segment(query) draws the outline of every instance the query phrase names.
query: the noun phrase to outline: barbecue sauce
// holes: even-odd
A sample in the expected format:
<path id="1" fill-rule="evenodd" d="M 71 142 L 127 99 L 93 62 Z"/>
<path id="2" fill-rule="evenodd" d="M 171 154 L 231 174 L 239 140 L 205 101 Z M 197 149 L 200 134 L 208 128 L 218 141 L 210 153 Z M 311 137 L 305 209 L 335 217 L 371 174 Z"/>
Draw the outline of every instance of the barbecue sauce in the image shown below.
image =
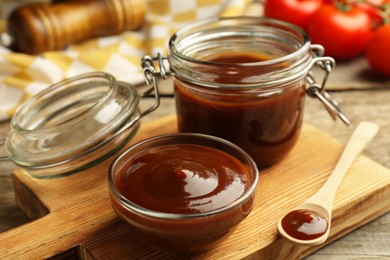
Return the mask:
<path id="1" fill-rule="evenodd" d="M 197 132 L 217 136 L 235 143 L 249 153 L 259 167 L 266 167 L 280 161 L 290 151 L 297 141 L 303 121 L 303 112 L 305 93 L 305 80 L 296 81 L 280 86 L 272 92 L 265 94 L 259 94 L 262 90 L 261 86 L 252 92 L 245 89 L 226 87 L 222 89 L 199 86 L 177 78 L 174 82 L 176 109 L 178 117 L 178 127 L 180 132 Z M 250 69 L 239 64 L 246 63 L 262 62 L 266 58 L 250 54 L 244 53 L 240 54 L 226 54 L 214 57 L 207 60 L 221 65 L 221 72 L 214 77 L 213 81 L 217 84 L 240 84 L 269 71 Z"/>
<path id="2" fill-rule="evenodd" d="M 122 169 L 116 181 L 116 187 L 121 194 L 130 201 L 144 208 L 160 212 L 182 214 L 206 212 L 226 206 L 239 198 L 250 187 L 250 178 L 244 166 L 240 161 L 229 154 L 213 148 L 190 144 L 177 144 L 157 147 L 143 151 L 128 161 L 126 166 Z"/>
<path id="3" fill-rule="evenodd" d="M 320 237 L 326 233 L 328 226 L 328 224 L 325 218 L 321 216 L 316 212 L 308 210 L 294 210 L 286 215 L 282 220 L 281 224 L 286 233 L 292 237 L 301 240 L 311 240 Z"/>

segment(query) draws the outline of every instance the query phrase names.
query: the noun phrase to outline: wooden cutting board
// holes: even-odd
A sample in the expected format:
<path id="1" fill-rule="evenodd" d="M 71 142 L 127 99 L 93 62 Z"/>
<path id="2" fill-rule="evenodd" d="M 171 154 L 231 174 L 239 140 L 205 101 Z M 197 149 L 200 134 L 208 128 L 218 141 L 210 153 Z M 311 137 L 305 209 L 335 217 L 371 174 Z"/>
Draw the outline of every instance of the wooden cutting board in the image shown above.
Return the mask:
<path id="1" fill-rule="evenodd" d="M 276 227 L 278 219 L 295 206 L 307 198 L 320 187 L 332 170 L 344 146 L 328 135 L 306 124 L 303 129 L 299 142 L 286 159 L 281 163 L 261 172 L 256 198 L 256 204 L 250 215 L 214 250 L 202 254 L 180 255 L 149 248 L 139 241 L 116 216 L 110 206 L 107 187 L 107 168 L 112 158 L 89 170 L 63 178 L 44 180 L 31 178 L 21 170 L 15 170 L 13 177 L 17 203 L 33 221 L 0 234 L 0 259 L 22 259 L 63 258 L 67 257 L 85 259 L 138 259 L 142 258 L 177 259 L 189 258 L 204 259 L 289 259 L 300 258 L 314 251 L 319 247 L 297 246 L 285 241 L 277 234 Z M 336 196 L 329 242 L 382 215 L 390 210 L 390 170 L 361 155 L 354 163 L 341 185 Z M 133 141 L 134 142 L 159 134 L 176 132 L 176 119 L 174 115 L 143 125 Z"/>

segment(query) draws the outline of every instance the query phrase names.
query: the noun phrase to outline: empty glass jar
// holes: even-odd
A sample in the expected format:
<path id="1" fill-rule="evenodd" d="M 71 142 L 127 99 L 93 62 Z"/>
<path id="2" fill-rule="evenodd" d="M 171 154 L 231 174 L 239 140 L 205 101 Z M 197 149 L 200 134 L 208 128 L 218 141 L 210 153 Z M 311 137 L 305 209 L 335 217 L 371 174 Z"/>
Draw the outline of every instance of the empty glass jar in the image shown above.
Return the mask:
<path id="1" fill-rule="evenodd" d="M 112 75 L 101 72 L 97 72 L 80 75 L 60 82 L 51 86 L 25 102 L 16 112 L 11 120 L 11 129 L 5 141 L 6 156 L 0 158 L 4 160 L 8 158 L 32 176 L 40 178 L 51 178 L 71 174 L 88 168 L 99 163 L 112 155 L 126 144 L 136 133 L 139 127 L 139 118 L 155 109 L 141 113 L 139 107 L 140 98 L 134 86 L 124 82 L 118 82 Z"/>

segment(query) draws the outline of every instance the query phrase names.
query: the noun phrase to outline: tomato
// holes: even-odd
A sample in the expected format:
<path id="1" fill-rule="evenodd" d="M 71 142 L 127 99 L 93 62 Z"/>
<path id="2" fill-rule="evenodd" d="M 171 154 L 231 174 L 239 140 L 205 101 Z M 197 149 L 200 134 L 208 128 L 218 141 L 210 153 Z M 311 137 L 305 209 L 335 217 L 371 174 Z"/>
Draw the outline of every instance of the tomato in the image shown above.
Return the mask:
<path id="1" fill-rule="evenodd" d="M 383 14 L 390 2 L 390 0 L 367 0 L 363 1 L 357 1 L 352 3 L 352 5 L 356 6 L 365 11 L 371 19 L 372 26 L 374 29 L 379 27 L 384 24 L 383 23 Z"/>
<path id="2" fill-rule="evenodd" d="M 313 13 L 322 5 L 324 0 L 266 0 L 264 4 L 264 15 L 267 17 L 273 18 L 285 21 L 296 25 L 306 30 L 308 21 Z"/>
<path id="3" fill-rule="evenodd" d="M 339 9 L 335 6 L 331 4 L 324 4 L 312 15 L 308 25 L 308 33 L 313 43 L 321 44 L 325 49 L 325 54 L 337 59 L 350 59 L 362 53 L 367 42 L 372 35 L 373 31 L 370 18 L 366 12 L 358 7 L 350 6 L 350 10 L 344 11 Z"/>
<path id="4" fill-rule="evenodd" d="M 390 76 L 390 47 L 389 49 L 390 43 L 390 23 L 379 28 L 373 35 L 367 44 L 365 51 L 365 56 L 368 61 L 373 68 L 379 72 L 385 75 Z"/>
<path id="5" fill-rule="evenodd" d="M 362 2 L 355 5 L 367 13 L 370 18 L 372 22 L 372 27 L 375 28 L 379 27 L 383 22 L 383 20 L 377 8 L 376 7 L 371 5 L 366 2 Z"/>

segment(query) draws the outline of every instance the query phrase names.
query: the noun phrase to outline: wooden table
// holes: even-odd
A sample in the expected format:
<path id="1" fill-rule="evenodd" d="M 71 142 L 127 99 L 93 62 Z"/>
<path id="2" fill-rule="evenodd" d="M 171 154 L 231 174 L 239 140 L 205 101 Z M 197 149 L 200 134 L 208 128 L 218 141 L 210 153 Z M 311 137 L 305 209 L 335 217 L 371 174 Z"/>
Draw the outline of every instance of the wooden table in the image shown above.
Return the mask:
<path id="1" fill-rule="evenodd" d="M 340 80 L 336 80 L 347 70 L 345 66 L 338 71 L 343 72 L 338 75 L 337 71 L 331 79 L 330 86 L 334 86 L 331 94 L 339 103 L 341 107 L 351 120 L 354 125 L 363 120 L 368 120 L 377 123 L 380 127 L 380 132 L 365 150 L 363 154 L 390 169 L 390 151 L 389 147 L 390 139 L 390 84 L 386 85 L 387 81 L 375 82 L 371 85 L 351 84 L 352 87 L 340 88 Z M 390 213 L 387 214 L 356 230 L 310 255 L 306 258 L 312 260 L 319 259 L 390 259 Z M 0 233 L 30 221 L 15 203 L 12 182 L 10 177 L 11 173 L 16 167 L 10 162 L 1 162 L 0 167 Z M 333 122 L 318 100 L 307 98 L 305 110 L 305 122 L 331 135 L 340 141 L 345 143 L 349 137 L 353 127 L 346 127 L 341 121 Z M 153 120 L 167 114 L 174 113 L 173 98 L 164 98 L 159 109 L 145 118 L 144 122 Z M 1 122 L 0 127 L 0 137 L 5 137 L 9 129 L 9 122 Z M 146 106 L 153 100 L 144 100 L 142 106 Z"/>

